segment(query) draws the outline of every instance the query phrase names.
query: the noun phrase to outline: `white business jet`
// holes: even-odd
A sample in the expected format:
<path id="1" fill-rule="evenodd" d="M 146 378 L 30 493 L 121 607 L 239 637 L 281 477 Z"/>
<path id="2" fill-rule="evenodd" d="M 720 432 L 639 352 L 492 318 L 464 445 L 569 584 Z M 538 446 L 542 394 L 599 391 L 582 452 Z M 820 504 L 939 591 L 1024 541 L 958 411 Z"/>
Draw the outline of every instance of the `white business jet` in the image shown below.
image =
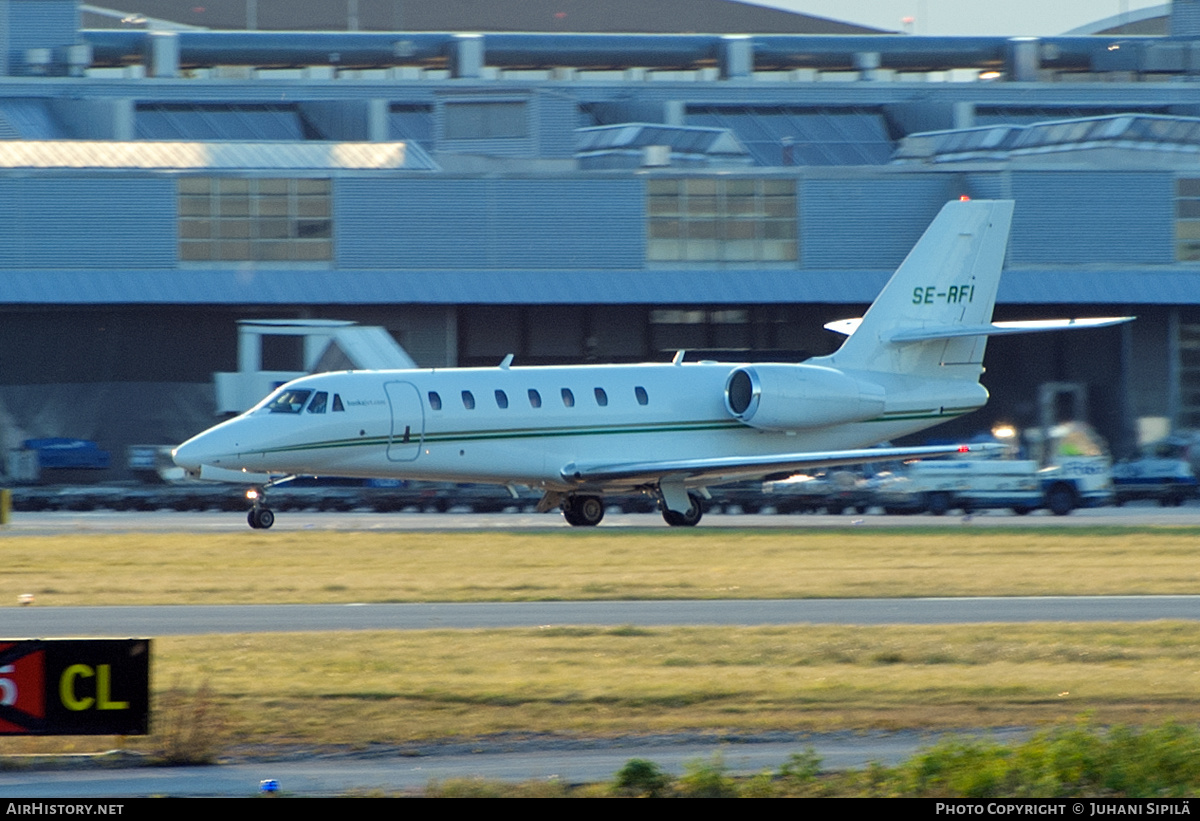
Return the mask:
<path id="1" fill-rule="evenodd" d="M 705 487 L 731 481 L 828 466 L 944 454 L 963 447 L 873 447 L 983 407 L 989 395 L 979 381 L 987 335 L 1109 325 L 1129 318 L 992 323 L 991 319 L 1011 222 L 1013 201 L 959 201 L 947 203 L 863 317 L 827 326 L 849 336 L 835 353 L 798 364 L 684 363 L 681 351 L 671 363 L 558 367 L 513 367 L 511 354 L 498 367 L 321 373 L 288 382 L 247 412 L 189 439 L 173 451 L 175 462 L 197 478 L 236 472 L 285 476 L 387 477 L 525 486 L 542 490 L 540 512 L 559 507 L 570 525 L 591 526 L 602 521 L 605 493 L 640 491 L 654 494 L 669 525 L 690 526 L 700 521 Z M 252 528 L 269 528 L 275 518 L 259 492 L 247 517 Z"/>

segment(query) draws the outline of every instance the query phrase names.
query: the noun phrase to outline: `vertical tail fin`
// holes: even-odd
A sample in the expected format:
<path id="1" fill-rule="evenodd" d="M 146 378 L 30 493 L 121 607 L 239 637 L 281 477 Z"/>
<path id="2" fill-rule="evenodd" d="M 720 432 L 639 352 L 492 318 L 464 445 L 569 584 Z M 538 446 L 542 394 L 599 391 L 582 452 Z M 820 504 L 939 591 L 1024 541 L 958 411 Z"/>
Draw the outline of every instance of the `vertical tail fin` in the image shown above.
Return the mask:
<path id="1" fill-rule="evenodd" d="M 945 205 L 883 289 L 854 332 L 826 362 L 838 368 L 889 372 L 939 378 L 979 378 L 986 341 L 986 335 L 949 336 L 954 330 L 990 324 L 1010 229 L 1014 203 L 1008 200 L 951 201 Z M 910 339 L 924 335 L 933 336 L 942 331 L 948 338 L 929 338 L 918 341 L 901 341 L 897 338 L 907 333 Z"/>

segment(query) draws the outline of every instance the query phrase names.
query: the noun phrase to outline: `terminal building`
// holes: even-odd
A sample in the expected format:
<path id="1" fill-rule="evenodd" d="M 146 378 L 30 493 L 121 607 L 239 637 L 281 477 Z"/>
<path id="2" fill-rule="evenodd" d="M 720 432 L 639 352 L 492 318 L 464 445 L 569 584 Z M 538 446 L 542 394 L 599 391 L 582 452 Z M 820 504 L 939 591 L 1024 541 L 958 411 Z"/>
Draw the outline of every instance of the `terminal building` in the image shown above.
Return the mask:
<path id="1" fill-rule="evenodd" d="M 1200 429 L 1200 0 L 1179 0 L 1150 14 L 1055 38 L 927 37 L 881 32 L 719 0 L 616 1 L 602 18 L 581 0 L 513 2 L 510 16 L 447 19 L 457 5 L 374 0 L 339 3 L 139 0 L 137 14 L 59 0 L 0 0 L 0 378 L 0 444 L 47 436 L 86 437 L 119 454 L 129 443 L 177 443 L 215 419 L 213 373 L 237 370 L 240 319 L 348 320 L 384 327 L 422 367 L 494 365 L 511 352 L 516 364 L 665 361 L 684 348 L 689 359 L 790 360 L 831 352 L 842 338 L 821 328 L 825 322 L 860 315 L 942 205 L 959 196 L 1015 199 L 1016 213 L 996 315 L 998 319 L 1137 314 L 1130 326 L 992 340 L 987 359 L 990 406 L 932 435 L 961 437 L 999 424 L 1037 425 L 1041 385 L 1083 386 L 1085 414 L 1121 454 L 1150 432 Z M 263 369 L 298 370 L 303 354 L 299 340 L 279 337 L 263 343 Z M 505 18 L 533 30 L 501 31 Z"/>

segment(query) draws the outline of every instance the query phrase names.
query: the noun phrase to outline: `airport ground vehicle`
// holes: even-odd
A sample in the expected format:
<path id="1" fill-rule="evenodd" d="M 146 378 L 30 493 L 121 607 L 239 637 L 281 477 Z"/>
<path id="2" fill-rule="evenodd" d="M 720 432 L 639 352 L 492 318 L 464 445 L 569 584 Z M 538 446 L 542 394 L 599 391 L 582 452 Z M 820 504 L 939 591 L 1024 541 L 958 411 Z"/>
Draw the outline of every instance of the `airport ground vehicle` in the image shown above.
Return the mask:
<path id="1" fill-rule="evenodd" d="M 822 511 L 832 514 L 840 514 L 847 510 L 864 514 L 873 503 L 872 484 L 860 474 L 850 470 L 835 470 L 814 475 L 803 474 L 782 480 L 763 482 L 764 503 L 773 507 L 780 513 L 809 512 Z"/>
<path id="2" fill-rule="evenodd" d="M 1178 506 L 1186 500 L 1197 496 L 1198 482 L 1189 462 L 1190 441 L 1180 438 L 1169 438 L 1144 446 L 1136 458 L 1120 461 L 1113 466 L 1113 480 L 1117 504 L 1143 499 L 1156 500 L 1162 507 Z"/>
<path id="3" fill-rule="evenodd" d="M 1087 425 L 1071 423 L 1051 429 L 1048 465 L 1032 460 L 973 453 L 963 457 L 921 461 L 908 465 L 904 472 L 880 484 L 874 501 L 888 513 L 926 512 L 941 516 L 955 509 L 970 512 L 985 509 L 1008 508 L 1021 515 L 1044 507 L 1056 515 L 1066 515 L 1075 509 L 1107 505 L 1114 501 L 1111 461 L 1102 442 Z"/>

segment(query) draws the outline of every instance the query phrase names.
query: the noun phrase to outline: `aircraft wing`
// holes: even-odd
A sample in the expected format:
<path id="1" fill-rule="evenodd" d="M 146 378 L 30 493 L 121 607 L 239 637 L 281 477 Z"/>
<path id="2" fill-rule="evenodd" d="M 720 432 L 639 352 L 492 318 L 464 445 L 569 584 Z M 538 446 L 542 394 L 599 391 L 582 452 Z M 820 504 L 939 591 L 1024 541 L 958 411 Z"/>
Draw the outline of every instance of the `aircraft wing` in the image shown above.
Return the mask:
<path id="1" fill-rule="evenodd" d="M 843 465 L 937 456 L 968 452 L 986 452 L 1005 449 L 1003 444 L 988 444 L 876 448 L 754 456 L 741 456 L 621 463 L 568 464 L 560 471 L 564 481 L 576 483 L 627 483 L 656 482 L 669 478 L 691 485 L 756 477 L 774 473 L 792 472 Z"/>

